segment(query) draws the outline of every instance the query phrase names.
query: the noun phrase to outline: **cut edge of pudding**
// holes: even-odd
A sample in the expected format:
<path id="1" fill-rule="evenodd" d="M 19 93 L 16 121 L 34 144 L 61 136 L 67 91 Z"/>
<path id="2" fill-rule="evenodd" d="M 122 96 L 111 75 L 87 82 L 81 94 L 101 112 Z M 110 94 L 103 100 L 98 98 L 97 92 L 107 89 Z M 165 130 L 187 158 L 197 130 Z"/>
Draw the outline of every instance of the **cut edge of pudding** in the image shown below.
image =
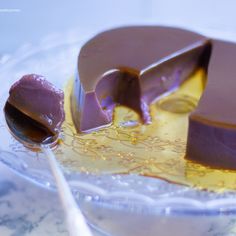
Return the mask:
<path id="1" fill-rule="evenodd" d="M 207 73 L 208 80 L 204 91 L 195 110 L 189 115 L 189 126 L 188 130 L 186 154 L 185 158 L 191 161 L 199 163 L 212 168 L 234 170 L 236 170 L 236 122 L 235 118 L 236 116 L 235 101 L 234 97 L 236 89 L 236 72 L 235 67 L 236 45 L 235 43 L 214 39 L 212 42 L 213 48 Z"/>
<path id="2" fill-rule="evenodd" d="M 206 72 L 211 51 L 211 40 L 203 36 L 199 36 L 199 39 L 193 43 L 170 54 L 168 54 L 160 60 L 155 61 L 149 65 L 141 68 L 119 66 L 119 64 L 107 70 L 102 70 L 103 72 L 94 79 L 94 85 L 91 86 L 92 82 L 89 82 L 91 88 L 86 91 L 83 89 L 90 86 L 84 85 L 80 79 L 78 70 L 77 70 L 71 97 L 71 107 L 73 122 L 78 132 L 87 133 L 106 127 L 112 124 L 113 118 L 113 110 L 118 105 L 123 105 L 133 110 L 139 115 L 140 119 L 143 124 L 149 124 L 151 120 L 149 109 L 149 105 L 161 97 L 174 91 L 199 68 L 203 68 Z M 82 55 L 86 55 L 86 51 L 83 47 L 80 52 L 79 61 Z M 186 34 L 192 34 L 195 38 L 195 33 L 186 31 Z M 87 43 L 86 48 L 88 47 L 89 43 Z M 107 34 L 105 32 L 101 34 Z M 115 51 L 113 56 L 115 57 Z"/>
<path id="3" fill-rule="evenodd" d="M 228 124 L 220 122 L 215 122 L 211 120 L 206 119 L 193 113 L 189 117 L 189 123 L 187 140 L 186 151 L 185 159 L 189 160 L 193 162 L 202 164 L 211 168 L 234 170 L 236 169 L 236 142 L 235 144 L 236 136 L 236 125 Z"/>

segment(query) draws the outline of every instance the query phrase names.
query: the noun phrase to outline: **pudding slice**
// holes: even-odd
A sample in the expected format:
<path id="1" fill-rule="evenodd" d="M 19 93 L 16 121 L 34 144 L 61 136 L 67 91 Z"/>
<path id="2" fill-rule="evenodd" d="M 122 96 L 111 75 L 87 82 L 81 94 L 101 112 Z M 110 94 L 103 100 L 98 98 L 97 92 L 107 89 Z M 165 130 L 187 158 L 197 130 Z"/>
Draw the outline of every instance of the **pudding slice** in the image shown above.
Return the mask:
<path id="1" fill-rule="evenodd" d="M 149 104 L 164 94 L 172 92 L 176 89 L 199 67 L 207 68 L 211 49 L 211 43 L 208 38 L 192 32 L 175 28 L 148 26 L 136 26 L 113 29 L 99 34 L 87 42 L 82 48 L 78 58 L 77 73 L 71 98 L 71 107 L 73 119 L 78 132 L 88 132 L 111 124 L 113 116 L 113 110 L 116 105 L 123 105 L 132 109 L 138 113 L 143 123 L 149 123 L 151 120 L 149 112 Z"/>
<path id="2" fill-rule="evenodd" d="M 208 71 L 208 80 L 206 88 L 199 102 L 198 106 L 189 118 L 189 125 L 187 147 L 186 158 L 193 161 L 215 168 L 232 169 L 236 170 L 236 61 L 236 44 L 213 39 L 213 48 Z"/>

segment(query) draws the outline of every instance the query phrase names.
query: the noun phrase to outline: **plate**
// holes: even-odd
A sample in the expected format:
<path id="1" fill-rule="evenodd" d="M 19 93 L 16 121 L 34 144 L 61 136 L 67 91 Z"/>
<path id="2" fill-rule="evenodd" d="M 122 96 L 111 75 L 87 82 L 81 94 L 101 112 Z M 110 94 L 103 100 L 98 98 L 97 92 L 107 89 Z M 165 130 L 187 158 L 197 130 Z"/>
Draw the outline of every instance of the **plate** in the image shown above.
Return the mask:
<path id="1" fill-rule="evenodd" d="M 230 235 L 236 226 L 234 218 L 236 213 L 236 191 L 217 192 L 194 188 L 185 183 L 175 184 L 167 178 L 154 178 L 140 175 L 140 172 L 134 171 L 128 174 L 126 169 L 113 168 L 111 173 L 104 171 L 100 172 L 83 170 L 84 163 L 76 169 L 79 163 L 65 162 L 67 155 L 59 159 L 68 181 L 78 202 L 90 224 L 97 228 L 106 235 L 172 235 L 177 231 L 184 235 Z M 25 74 L 32 73 L 42 74 L 61 89 L 67 87 L 66 93 L 68 93 L 68 80 L 73 77 L 78 52 L 84 41 L 82 37 L 78 40 L 63 40 L 59 37 L 48 40 L 43 40 L 41 44 L 37 46 L 27 45 L 21 48 L 4 63 L 0 69 L 1 84 L 0 101 L 0 109 L 2 110 L 8 95 L 8 91 L 12 83 Z M 26 149 L 22 145 L 12 138 L 6 126 L 3 113 L 0 114 L 0 135 L 1 143 L 0 160 L 14 171 L 38 185 L 51 190 L 55 190 L 54 180 L 51 174 L 47 160 L 41 153 L 34 153 Z M 137 129 L 137 121 L 130 118 L 132 120 L 116 121 L 115 132 L 126 129 Z M 160 107 L 167 112 L 172 109 L 168 101 L 161 100 L 155 105 Z M 64 126 L 63 139 L 65 144 L 69 136 L 67 131 L 75 132 Z M 86 140 L 79 145 L 80 151 L 86 146 L 95 145 L 92 140 L 86 144 Z M 58 156 L 63 156 L 62 149 L 58 148 L 55 152 Z M 68 143 L 68 149 L 73 149 L 73 140 Z M 175 140 L 181 147 L 181 140 Z M 168 166 L 174 167 L 178 162 Z M 195 100 L 187 99 L 189 103 Z M 80 141 L 86 139 L 83 135 Z M 182 97 L 178 101 L 183 102 Z M 187 114 L 185 110 L 180 112 Z M 71 123 L 67 119 L 67 125 Z M 96 150 L 101 149 L 101 145 Z M 104 152 L 109 152 L 108 148 Z"/>

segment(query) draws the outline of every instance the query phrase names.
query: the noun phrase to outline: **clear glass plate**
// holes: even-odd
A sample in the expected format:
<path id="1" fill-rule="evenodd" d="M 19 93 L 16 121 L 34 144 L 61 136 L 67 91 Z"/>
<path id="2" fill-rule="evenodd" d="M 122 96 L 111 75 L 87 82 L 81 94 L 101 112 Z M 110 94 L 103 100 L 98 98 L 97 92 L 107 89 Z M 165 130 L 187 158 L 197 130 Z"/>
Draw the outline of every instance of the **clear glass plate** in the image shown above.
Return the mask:
<path id="1" fill-rule="evenodd" d="M 234 234 L 236 207 L 236 191 L 230 191 L 219 193 L 197 189 L 183 185 L 174 184 L 159 178 L 145 177 L 134 173 L 130 174 L 100 174 L 77 171 L 64 166 L 65 175 L 81 208 L 91 224 L 108 235 L 169 235 L 173 235 L 176 231 L 181 235 L 227 235 Z M 25 74 L 34 73 L 42 74 L 59 87 L 63 88 L 75 70 L 77 55 L 83 41 L 63 40 L 54 39 L 44 41 L 37 47 L 28 45 L 22 48 L 17 52 L 5 63 L 0 68 L 1 85 L 0 98 L 1 111 L 8 96 L 8 91 L 12 83 Z M 7 128 L 2 111 L 0 117 L 0 135 L 1 143 L 0 160 L 10 168 L 31 181 L 46 188 L 55 190 L 54 180 L 50 172 L 47 160 L 41 153 L 34 153 L 26 149 L 11 136 Z"/>

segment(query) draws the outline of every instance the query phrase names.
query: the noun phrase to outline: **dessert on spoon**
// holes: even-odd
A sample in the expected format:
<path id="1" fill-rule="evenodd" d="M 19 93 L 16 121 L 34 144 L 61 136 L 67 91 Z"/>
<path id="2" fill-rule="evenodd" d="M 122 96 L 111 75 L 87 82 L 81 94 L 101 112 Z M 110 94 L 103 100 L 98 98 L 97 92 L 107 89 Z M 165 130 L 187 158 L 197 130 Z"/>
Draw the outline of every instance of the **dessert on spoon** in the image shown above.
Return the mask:
<path id="1" fill-rule="evenodd" d="M 45 153 L 49 160 L 50 167 L 55 179 L 59 194 L 66 216 L 68 226 L 68 230 L 71 236 L 77 236 L 81 235 L 88 236 L 92 236 L 83 216 L 78 207 L 72 194 L 69 186 L 57 163 L 55 156 L 51 149 L 53 147 L 57 144 L 62 124 L 65 118 L 64 111 L 64 93 L 46 80 L 45 78 L 39 75 L 32 74 L 24 76 L 12 86 L 9 92 L 9 97 L 4 108 L 6 121 L 10 131 L 15 138 L 29 148 L 34 149 L 40 149 Z"/>
<path id="2" fill-rule="evenodd" d="M 50 143 L 51 146 L 57 143 L 60 132 L 61 126 L 65 118 L 64 109 L 64 94 L 62 90 L 58 89 L 50 83 L 41 75 L 30 74 L 24 76 L 18 81 L 12 85 L 9 92 L 9 96 L 5 105 L 4 109 L 6 121 L 13 135 L 20 141 L 27 139 L 26 145 L 28 148 L 32 141 L 32 147 L 36 144 L 40 145 L 44 143 Z"/>

